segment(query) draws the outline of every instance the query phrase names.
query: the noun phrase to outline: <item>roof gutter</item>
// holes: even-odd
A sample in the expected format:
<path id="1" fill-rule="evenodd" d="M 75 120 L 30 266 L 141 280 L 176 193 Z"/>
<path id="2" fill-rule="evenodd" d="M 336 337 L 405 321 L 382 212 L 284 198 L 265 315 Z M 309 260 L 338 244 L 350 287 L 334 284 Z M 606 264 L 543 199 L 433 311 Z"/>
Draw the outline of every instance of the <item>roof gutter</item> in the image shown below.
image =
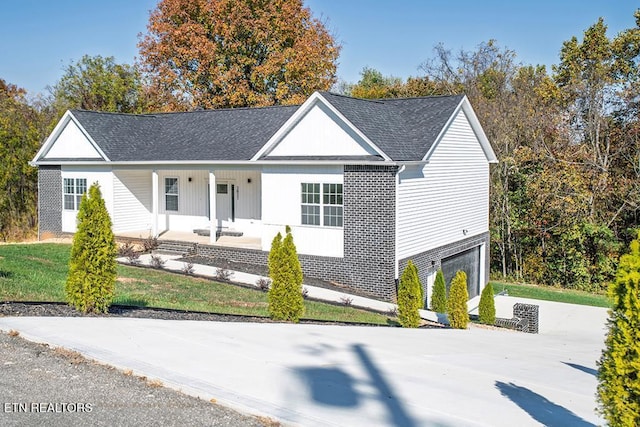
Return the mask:
<path id="1" fill-rule="evenodd" d="M 167 161 L 91 161 L 85 160 L 81 161 L 69 160 L 39 160 L 28 162 L 32 166 L 60 165 L 73 166 L 180 166 L 202 166 L 221 165 L 226 166 L 277 165 L 343 165 L 347 164 L 352 165 L 397 165 L 403 168 L 407 165 L 425 165 L 429 160 L 411 161 L 387 161 L 355 160 L 264 160 L 250 161 L 224 160 L 220 161 L 212 160 Z"/>

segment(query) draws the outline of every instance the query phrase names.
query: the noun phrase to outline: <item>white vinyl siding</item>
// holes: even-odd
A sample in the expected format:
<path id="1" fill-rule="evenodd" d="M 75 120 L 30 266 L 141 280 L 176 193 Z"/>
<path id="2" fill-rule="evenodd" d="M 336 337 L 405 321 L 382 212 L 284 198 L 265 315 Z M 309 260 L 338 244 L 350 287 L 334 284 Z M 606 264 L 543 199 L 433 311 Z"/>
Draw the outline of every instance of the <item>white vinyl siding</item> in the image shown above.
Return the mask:
<path id="1" fill-rule="evenodd" d="M 302 204 L 301 191 L 303 183 L 319 184 L 320 194 L 320 203 L 308 205 L 321 207 L 323 184 L 343 184 L 344 174 L 342 166 L 265 166 L 262 177 L 263 204 L 262 211 L 262 220 L 263 224 L 262 237 L 263 250 L 268 250 L 275 235 L 279 232 L 284 233 L 285 226 L 289 225 L 292 229 L 298 253 L 310 255 L 344 257 L 344 232 L 342 227 L 329 227 L 302 224 L 301 208 Z M 324 215 L 323 210 L 319 208 L 320 224 Z"/>
<path id="2" fill-rule="evenodd" d="M 114 172 L 114 232 L 141 231 L 151 231 L 151 192 L 152 191 L 151 172 L 142 170 L 118 170 Z"/>
<path id="3" fill-rule="evenodd" d="M 463 111 L 460 111 L 450 126 L 421 171 L 407 170 L 401 174 L 398 192 L 398 258 L 401 259 L 469 237 L 487 232 L 488 225 L 489 166 L 485 155 Z"/>
<path id="4" fill-rule="evenodd" d="M 86 180 L 86 190 L 96 182 L 99 184 L 101 193 L 108 211 L 113 220 L 113 175 L 109 167 L 100 166 L 92 167 L 70 166 L 64 165 L 61 169 L 61 173 L 63 181 L 63 194 L 64 192 L 64 184 L 65 180 L 75 180 Z M 76 232 L 77 210 L 71 210 L 63 209 L 61 213 L 62 221 L 62 232 Z M 75 200 L 77 204 L 79 198 Z"/>

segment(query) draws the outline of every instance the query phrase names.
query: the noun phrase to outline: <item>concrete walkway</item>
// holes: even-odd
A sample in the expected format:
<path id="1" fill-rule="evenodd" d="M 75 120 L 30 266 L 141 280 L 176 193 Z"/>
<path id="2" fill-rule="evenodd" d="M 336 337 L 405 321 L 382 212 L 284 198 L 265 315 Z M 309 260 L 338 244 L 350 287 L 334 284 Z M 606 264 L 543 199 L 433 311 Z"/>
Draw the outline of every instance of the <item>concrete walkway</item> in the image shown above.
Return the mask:
<path id="1" fill-rule="evenodd" d="M 272 417 L 288 425 L 313 426 L 532 426 L 536 425 L 585 426 L 604 424 L 595 413 L 596 363 L 603 347 L 607 313 L 605 309 L 541 301 L 534 301 L 502 296 L 495 298 L 499 316 L 510 317 L 513 303 L 524 302 L 540 305 L 540 335 L 472 326 L 469 330 L 427 329 L 408 330 L 399 328 L 178 321 L 124 318 L 24 318 L 0 317 L 0 331 L 16 330 L 27 339 L 77 351 L 89 358 L 160 381 L 166 386 L 249 413 Z M 311 297 L 338 301 L 346 294 L 308 286 Z M 349 295 L 355 305 L 386 311 L 393 305 Z M 234 273 L 233 280 L 254 284 L 258 276 Z M 196 266 L 196 274 L 215 275 L 215 268 Z M 184 263 L 169 259 L 165 267 L 180 270 Z M 63 389 L 59 398 L 64 401 Z"/>

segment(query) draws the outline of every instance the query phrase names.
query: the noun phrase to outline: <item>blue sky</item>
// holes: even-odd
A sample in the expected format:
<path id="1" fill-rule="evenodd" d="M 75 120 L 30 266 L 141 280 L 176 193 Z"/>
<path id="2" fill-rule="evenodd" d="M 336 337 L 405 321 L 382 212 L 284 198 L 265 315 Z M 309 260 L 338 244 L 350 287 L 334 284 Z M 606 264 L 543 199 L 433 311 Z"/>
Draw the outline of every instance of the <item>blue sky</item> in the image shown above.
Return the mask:
<path id="1" fill-rule="evenodd" d="M 630 0 L 436 0 L 304 0 L 316 17 L 321 18 L 343 47 L 339 60 L 338 77 L 348 82 L 356 82 L 364 66 L 374 67 L 384 74 L 405 78 L 420 75 L 419 65 L 432 56 L 434 46 L 440 42 L 453 51 L 474 49 L 481 42 L 496 39 L 500 45 L 516 51 L 518 61 L 527 64 L 555 64 L 563 41 L 575 36 L 581 38 L 584 30 L 602 16 L 609 27 L 609 37 L 635 25 L 633 13 L 640 5 Z M 53 86 L 63 73 L 64 67 L 86 55 L 114 56 L 118 62 L 133 63 L 137 50 L 138 34 L 145 32 L 150 10 L 155 8 L 156 0 L 0 0 L 0 78 L 24 88 L 32 95 L 44 91 L 47 85 Z"/>

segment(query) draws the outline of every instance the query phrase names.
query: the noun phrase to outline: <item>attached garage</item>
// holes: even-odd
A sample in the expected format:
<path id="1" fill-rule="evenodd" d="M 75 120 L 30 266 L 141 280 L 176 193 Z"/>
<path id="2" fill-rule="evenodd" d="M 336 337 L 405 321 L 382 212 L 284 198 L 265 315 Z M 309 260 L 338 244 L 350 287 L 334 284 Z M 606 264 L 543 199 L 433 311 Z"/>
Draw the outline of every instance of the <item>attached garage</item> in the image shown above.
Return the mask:
<path id="1" fill-rule="evenodd" d="M 446 258 L 442 259 L 441 263 L 442 269 L 446 284 L 447 290 L 447 295 L 449 292 L 450 284 L 457 271 L 464 271 L 467 276 L 467 287 L 470 299 L 480 294 L 480 246 L 475 247 Z"/>

